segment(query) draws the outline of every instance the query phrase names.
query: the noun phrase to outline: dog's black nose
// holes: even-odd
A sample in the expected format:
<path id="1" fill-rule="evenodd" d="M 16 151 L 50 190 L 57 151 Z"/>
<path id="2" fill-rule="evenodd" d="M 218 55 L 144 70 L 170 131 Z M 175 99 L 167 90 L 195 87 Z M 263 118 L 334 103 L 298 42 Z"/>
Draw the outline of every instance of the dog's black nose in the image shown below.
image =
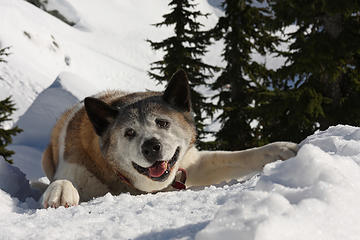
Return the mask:
<path id="1" fill-rule="evenodd" d="M 142 144 L 141 149 L 142 147 L 142 152 L 144 156 L 149 162 L 153 163 L 159 160 L 161 160 L 162 154 L 161 155 L 162 146 L 160 142 L 156 138 L 152 138 L 147 140 Z"/>

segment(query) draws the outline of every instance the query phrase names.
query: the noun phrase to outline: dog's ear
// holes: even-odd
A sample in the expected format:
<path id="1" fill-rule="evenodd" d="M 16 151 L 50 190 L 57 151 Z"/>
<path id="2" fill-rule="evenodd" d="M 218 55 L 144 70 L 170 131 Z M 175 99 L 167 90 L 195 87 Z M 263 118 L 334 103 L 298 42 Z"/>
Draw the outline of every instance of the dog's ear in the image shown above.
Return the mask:
<path id="1" fill-rule="evenodd" d="M 163 97 L 164 101 L 177 108 L 183 111 L 187 111 L 187 112 L 191 111 L 191 102 L 190 89 L 187 76 L 184 70 L 178 70 L 172 77 L 163 95 Z"/>
<path id="2" fill-rule="evenodd" d="M 101 136 L 105 131 L 109 125 L 113 122 L 116 117 L 118 113 L 118 111 L 117 110 L 106 103 L 96 98 L 91 97 L 87 97 L 84 99 L 84 103 L 87 114 L 94 128 L 97 135 Z"/>

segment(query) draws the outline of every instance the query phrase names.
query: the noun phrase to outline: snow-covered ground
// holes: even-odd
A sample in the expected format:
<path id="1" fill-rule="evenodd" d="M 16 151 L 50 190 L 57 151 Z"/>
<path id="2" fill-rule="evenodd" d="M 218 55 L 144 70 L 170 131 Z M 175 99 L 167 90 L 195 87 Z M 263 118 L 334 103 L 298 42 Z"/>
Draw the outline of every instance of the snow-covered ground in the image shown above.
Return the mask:
<path id="1" fill-rule="evenodd" d="M 360 190 L 360 128 L 339 125 L 317 133 L 304 140 L 297 156 L 286 161 L 280 161 L 266 165 L 263 173 L 243 183 L 234 182 L 228 185 L 214 186 L 199 190 L 193 190 L 132 196 L 128 194 L 113 196 L 109 194 L 72 208 L 46 209 L 36 209 L 37 205 L 31 198 L 21 202 L 0 189 L 0 239 L 150 239 L 195 239 L 199 240 L 220 239 L 302 239 L 313 240 L 327 239 L 360 239 L 360 210 L 359 206 Z M 13 187 L 16 174 L 8 178 L 7 184 Z"/>
<path id="2" fill-rule="evenodd" d="M 262 173 L 245 182 L 233 182 L 203 189 L 132 196 L 125 194 L 118 196 L 107 195 L 68 209 L 39 209 L 38 199 L 40 194 L 29 187 L 29 181 L 43 177 L 40 161 L 42 152 L 48 142 L 51 129 L 59 115 L 67 108 L 85 97 L 109 88 L 117 88 L 129 91 L 161 90 L 164 86 L 157 86 L 146 74 L 150 63 L 161 58 L 161 54 L 151 50 L 145 39 L 160 40 L 168 36 L 171 29 L 157 29 L 149 24 L 160 22 L 163 14 L 169 11 L 167 1 L 159 0 L 97 0 L 48 0 L 47 10 L 57 9 L 76 25 L 70 26 L 23 0 L 0 0 L 0 47 L 12 46 L 8 64 L 0 64 L 0 99 L 12 94 L 18 108 L 14 119 L 24 132 L 16 137 L 11 148 L 16 151 L 13 166 L 0 160 L 0 239 L 201 239 L 360 239 L 360 209 L 357 202 L 360 197 L 360 128 L 339 125 L 322 132 L 318 132 L 304 140 L 297 156 L 284 162 L 280 161 L 266 165 Z M 214 14 L 203 22 L 207 28 L 213 26 L 222 12 L 217 7 L 221 0 L 198 0 L 200 10 Z M 210 47 L 206 62 L 220 64 L 221 42 Z M 275 68 L 282 60 L 271 58 L 265 62 Z M 263 62 L 260 56 L 253 56 Z"/>

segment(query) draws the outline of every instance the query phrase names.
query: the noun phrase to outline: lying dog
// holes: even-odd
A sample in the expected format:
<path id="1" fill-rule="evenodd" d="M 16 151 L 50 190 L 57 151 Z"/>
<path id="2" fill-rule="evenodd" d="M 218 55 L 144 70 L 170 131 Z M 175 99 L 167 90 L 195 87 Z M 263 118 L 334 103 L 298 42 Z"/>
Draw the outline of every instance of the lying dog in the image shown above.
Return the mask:
<path id="1" fill-rule="evenodd" d="M 260 147 L 241 151 L 228 152 L 222 151 L 198 151 L 194 146 L 196 135 L 195 127 L 192 115 L 188 81 L 185 72 L 179 70 L 172 78 L 168 86 L 164 92 L 148 92 L 126 93 L 118 91 L 105 92 L 92 97 L 85 98 L 84 102 L 79 103 L 62 115 L 53 129 L 50 143 L 43 154 L 42 163 L 44 171 L 51 182 L 43 195 L 42 203 L 44 207 L 72 206 L 107 193 L 118 194 L 126 192 L 133 194 L 181 189 L 188 187 L 209 185 L 240 178 L 253 172 L 261 170 L 264 165 L 279 159 L 285 160 L 296 155 L 298 147 L 296 143 L 286 142 L 277 142 Z"/>

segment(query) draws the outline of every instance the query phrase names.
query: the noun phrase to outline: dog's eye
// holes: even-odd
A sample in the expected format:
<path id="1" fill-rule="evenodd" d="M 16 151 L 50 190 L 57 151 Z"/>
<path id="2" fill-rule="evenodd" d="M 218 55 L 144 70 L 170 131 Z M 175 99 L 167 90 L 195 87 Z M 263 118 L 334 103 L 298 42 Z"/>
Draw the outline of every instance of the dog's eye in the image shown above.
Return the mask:
<path id="1" fill-rule="evenodd" d="M 168 129 L 170 125 L 170 124 L 167 120 L 161 119 L 156 119 L 155 122 L 158 127 L 164 129 Z"/>
<path id="2" fill-rule="evenodd" d="M 129 128 L 127 129 L 126 130 L 124 136 L 130 139 L 134 138 L 136 135 L 136 133 L 134 129 L 130 128 Z"/>

